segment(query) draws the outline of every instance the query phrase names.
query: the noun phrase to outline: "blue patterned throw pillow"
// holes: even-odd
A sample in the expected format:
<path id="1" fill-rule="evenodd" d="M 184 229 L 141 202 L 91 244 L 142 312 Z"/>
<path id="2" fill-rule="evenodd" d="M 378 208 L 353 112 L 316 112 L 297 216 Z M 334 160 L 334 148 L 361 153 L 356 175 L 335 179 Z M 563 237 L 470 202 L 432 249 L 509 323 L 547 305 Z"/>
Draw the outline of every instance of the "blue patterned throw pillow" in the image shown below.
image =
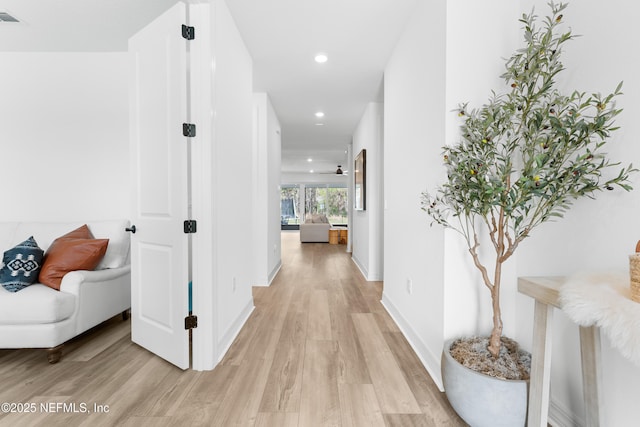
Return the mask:
<path id="1" fill-rule="evenodd" d="M 17 292 L 32 284 L 38 279 L 38 275 L 41 267 L 44 252 L 37 244 L 32 235 L 29 239 L 4 252 L 4 256 L 0 265 L 0 284 L 7 290 L 11 292 Z"/>

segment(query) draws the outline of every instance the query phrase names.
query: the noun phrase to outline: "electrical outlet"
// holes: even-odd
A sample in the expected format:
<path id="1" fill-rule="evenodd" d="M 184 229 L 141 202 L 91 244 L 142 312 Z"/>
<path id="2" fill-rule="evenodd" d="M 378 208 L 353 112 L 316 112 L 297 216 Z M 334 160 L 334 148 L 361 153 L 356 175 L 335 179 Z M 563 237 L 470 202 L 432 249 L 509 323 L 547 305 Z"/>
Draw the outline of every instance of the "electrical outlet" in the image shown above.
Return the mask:
<path id="1" fill-rule="evenodd" d="M 408 278 L 406 282 L 407 293 L 410 295 L 411 295 L 413 290 L 413 286 L 412 279 L 410 278 Z"/>

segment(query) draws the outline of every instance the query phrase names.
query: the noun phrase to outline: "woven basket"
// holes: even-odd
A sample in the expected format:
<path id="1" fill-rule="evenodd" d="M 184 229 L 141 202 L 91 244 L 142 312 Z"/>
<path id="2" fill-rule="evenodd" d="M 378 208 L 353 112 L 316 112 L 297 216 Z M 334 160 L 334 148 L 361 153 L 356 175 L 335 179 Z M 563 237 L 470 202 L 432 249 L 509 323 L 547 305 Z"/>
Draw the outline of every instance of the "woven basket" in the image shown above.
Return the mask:
<path id="1" fill-rule="evenodd" d="M 630 282 L 631 295 L 631 299 L 636 302 L 640 303 L 640 253 L 636 253 L 629 256 Z"/>

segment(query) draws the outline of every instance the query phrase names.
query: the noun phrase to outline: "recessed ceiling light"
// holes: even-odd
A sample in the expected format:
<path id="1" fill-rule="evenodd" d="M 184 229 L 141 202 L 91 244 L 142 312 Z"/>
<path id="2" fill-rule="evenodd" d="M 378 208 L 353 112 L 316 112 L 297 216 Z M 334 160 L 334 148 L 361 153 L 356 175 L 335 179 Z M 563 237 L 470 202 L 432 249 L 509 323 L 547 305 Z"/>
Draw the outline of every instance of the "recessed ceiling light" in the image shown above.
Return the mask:
<path id="1" fill-rule="evenodd" d="M 317 123 L 314 125 L 319 126 L 324 126 L 324 123 Z"/>
<path id="2" fill-rule="evenodd" d="M 326 116 L 325 115 L 323 112 L 319 111 L 320 112 L 317 112 L 316 111 L 315 116 L 319 118 Z"/>
<path id="3" fill-rule="evenodd" d="M 327 62 L 328 58 L 328 56 L 327 55 L 323 53 L 319 53 L 314 58 L 317 63 L 323 63 Z"/>
<path id="4" fill-rule="evenodd" d="M 312 162 L 312 158 L 308 158 L 307 160 L 308 162 Z"/>
<path id="5" fill-rule="evenodd" d="M 309 173 L 314 173 L 314 170 L 310 170 Z"/>

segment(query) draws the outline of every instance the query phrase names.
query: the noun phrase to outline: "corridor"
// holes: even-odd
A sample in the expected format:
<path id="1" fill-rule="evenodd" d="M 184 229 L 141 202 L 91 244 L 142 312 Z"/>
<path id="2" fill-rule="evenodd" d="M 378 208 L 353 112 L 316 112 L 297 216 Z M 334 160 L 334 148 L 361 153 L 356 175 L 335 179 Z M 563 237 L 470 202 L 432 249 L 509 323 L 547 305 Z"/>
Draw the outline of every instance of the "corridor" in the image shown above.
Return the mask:
<path id="1" fill-rule="evenodd" d="M 254 288 L 255 309 L 222 361 L 213 371 L 183 371 L 131 342 L 129 322 L 116 317 L 65 345 L 63 359 L 55 365 L 48 365 L 44 349 L 0 350 L 0 376 L 3 380 L 0 401 L 36 404 L 38 410 L 27 413 L 0 413 L 0 426 L 197 426 L 271 426 L 275 427 L 342 426 L 364 427 L 377 426 L 463 426 L 381 304 L 382 282 L 365 282 L 343 246 L 320 243 L 300 243 L 298 232 L 284 231 L 282 235 L 282 268 L 270 287 Z M 92 409 L 96 405 L 109 411 L 41 411 L 40 403 L 50 406 L 82 409 L 83 404 Z"/>

